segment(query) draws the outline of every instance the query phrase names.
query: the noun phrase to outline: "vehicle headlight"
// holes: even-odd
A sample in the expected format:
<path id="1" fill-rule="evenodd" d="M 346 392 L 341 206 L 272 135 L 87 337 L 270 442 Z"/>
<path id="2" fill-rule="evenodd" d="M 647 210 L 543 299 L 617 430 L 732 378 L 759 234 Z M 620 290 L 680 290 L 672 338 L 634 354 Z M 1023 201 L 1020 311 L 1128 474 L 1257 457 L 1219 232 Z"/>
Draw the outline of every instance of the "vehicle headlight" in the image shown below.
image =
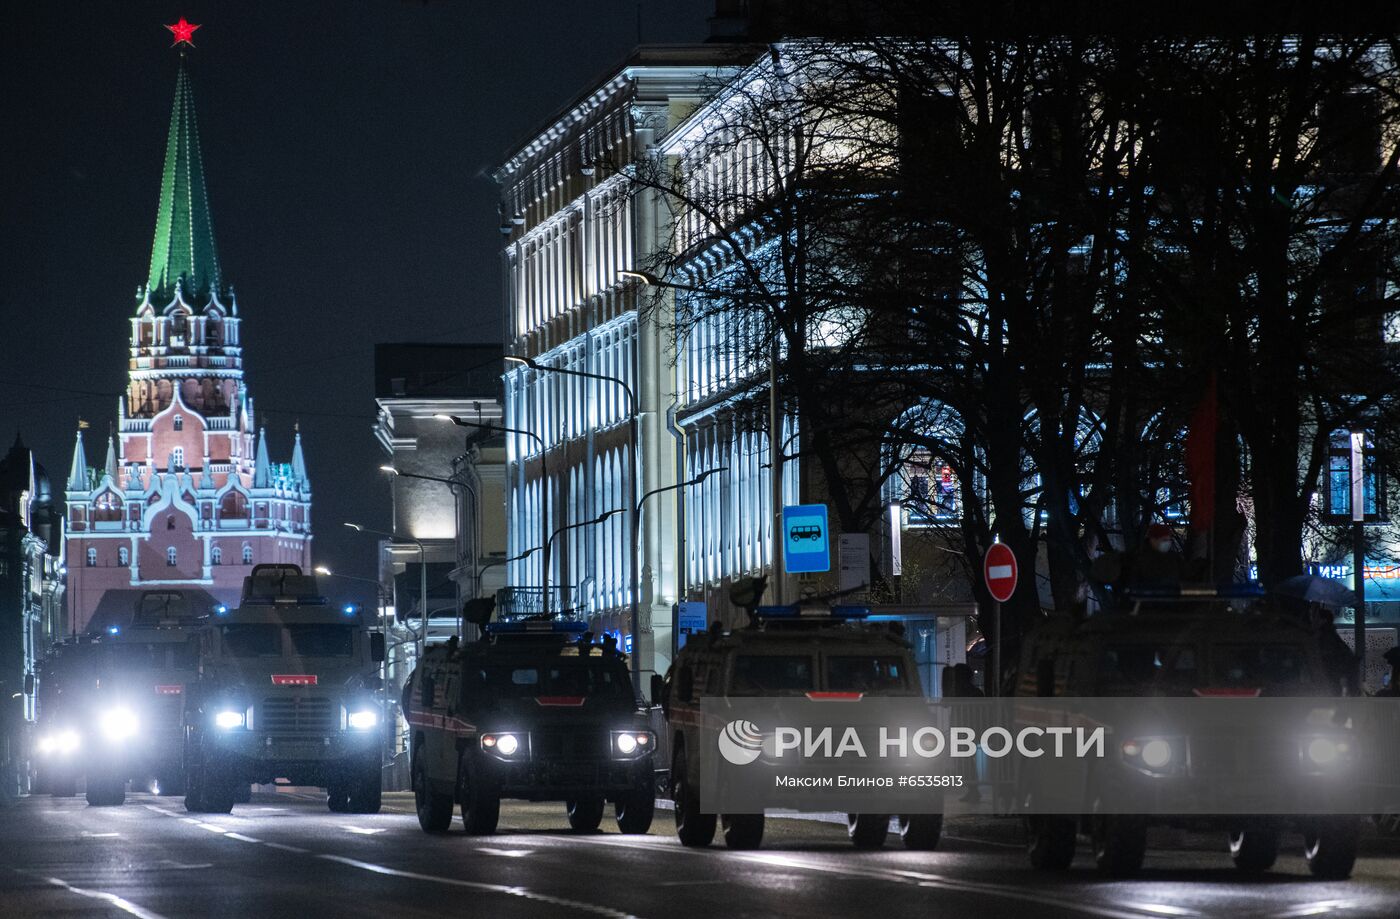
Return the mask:
<path id="1" fill-rule="evenodd" d="M 44 736 L 38 741 L 38 751 L 43 755 L 68 755 L 76 751 L 81 744 L 80 735 L 74 730 L 64 730 Z"/>
<path id="2" fill-rule="evenodd" d="M 1161 768 L 1171 761 L 1173 753 L 1170 743 L 1162 738 L 1156 738 L 1148 741 L 1142 746 L 1141 757 L 1143 763 L 1151 768 Z"/>
<path id="3" fill-rule="evenodd" d="M 1124 759 L 1141 770 L 1151 773 L 1164 773 L 1172 770 L 1166 767 L 1176 768 L 1178 758 L 1178 749 L 1174 742 L 1175 738 L 1157 737 L 1143 737 L 1123 741 L 1121 751 Z"/>
<path id="4" fill-rule="evenodd" d="M 119 707 L 104 711 L 99 720 L 99 727 L 105 737 L 110 740 L 117 741 L 129 739 L 137 733 L 139 728 L 139 722 L 135 714 L 129 708 Z"/>
<path id="5" fill-rule="evenodd" d="M 624 756 L 640 755 L 649 751 L 653 745 L 653 739 L 651 733 L 646 731 L 624 731 L 613 733 L 612 738 L 613 747 L 617 754 Z"/>
<path id="6" fill-rule="evenodd" d="M 1328 737 L 1314 737 L 1305 742 L 1304 751 L 1309 762 L 1318 767 L 1330 767 L 1336 765 L 1350 755 L 1350 746 L 1345 740 L 1338 740 Z"/>
<path id="7" fill-rule="evenodd" d="M 242 711 L 228 709 L 217 711 L 214 717 L 214 723 L 219 729 L 229 730 L 243 727 L 245 723 L 245 713 Z"/>
<path id="8" fill-rule="evenodd" d="M 523 748 L 520 738 L 516 734 L 505 733 L 503 734 L 486 734 L 481 737 L 481 744 L 484 750 L 506 758 L 512 757 Z"/>
<path id="9" fill-rule="evenodd" d="M 350 712 L 347 717 L 347 724 L 351 729 L 360 730 L 368 730 L 374 728 L 378 722 L 378 713 L 371 709 L 363 709 Z"/>

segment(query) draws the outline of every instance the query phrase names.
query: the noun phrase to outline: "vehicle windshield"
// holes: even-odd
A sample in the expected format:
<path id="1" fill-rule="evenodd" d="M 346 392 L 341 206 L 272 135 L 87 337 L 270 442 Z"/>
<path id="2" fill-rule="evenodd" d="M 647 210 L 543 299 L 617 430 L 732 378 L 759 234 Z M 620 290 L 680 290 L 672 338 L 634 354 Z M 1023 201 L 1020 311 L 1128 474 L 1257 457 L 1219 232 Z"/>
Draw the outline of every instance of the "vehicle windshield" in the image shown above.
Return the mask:
<path id="1" fill-rule="evenodd" d="M 1312 687 L 1312 674 L 1306 650 L 1301 645 L 1275 643 L 1259 645 L 1229 644 L 1217 645 L 1211 649 L 1211 687 L 1257 689 L 1264 691 L 1301 691 Z"/>
<path id="2" fill-rule="evenodd" d="M 1195 646 L 1162 642 L 1110 646 L 1105 649 L 1098 670 L 1099 691 L 1108 694 L 1123 692 L 1138 693 L 1148 691 L 1161 694 L 1188 695 L 1198 686 L 1198 655 Z"/>
<path id="3" fill-rule="evenodd" d="M 904 659 L 895 655 L 827 655 L 825 659 L 826 690 L 838 692 L 873 692 L 899 690 L 906 688 Z"/>
<path id="4" fill-rule="evenodd" d="M 121 642 L 107 646 L 105 658 L 108 665 L 119 670 L 162 669 L 167 668 L 167 659 L 166 646 L 159 643 L 133 642 Z"/>
<path id="5" fill-rule="evenodd" d="M 353 635 L 355 627 L 342 625 L 300 624 L 287 626 L 295 655 L 306 657 L 350 657 L 353 653 Z"/>
<path id="6" fill-rule="evenodd" d="M 228 655 L 235 657 L 281 657 L 281 627 L 273 624 L 230 624 L 222 626 L 223 648 Z"/>
<path id="7" fill-rule="evenodd" d="M 810 691 L 815 690 L 813 661 L 809 655 L 747 655 L 741 654 L 734 659 L 734 667 L 730 690 L 730 695 L 760 695 Z"/>
<path id="8" fill-rule="evenodd" d="M 558 660 L 544 663 L 484 667 L 480 674 L 484 683 L 502 695 L 525 697 L 552 696 L 631 697 L 632 689 L 629 674 L 621 662 L 593 659 L 588 661 Z"/>

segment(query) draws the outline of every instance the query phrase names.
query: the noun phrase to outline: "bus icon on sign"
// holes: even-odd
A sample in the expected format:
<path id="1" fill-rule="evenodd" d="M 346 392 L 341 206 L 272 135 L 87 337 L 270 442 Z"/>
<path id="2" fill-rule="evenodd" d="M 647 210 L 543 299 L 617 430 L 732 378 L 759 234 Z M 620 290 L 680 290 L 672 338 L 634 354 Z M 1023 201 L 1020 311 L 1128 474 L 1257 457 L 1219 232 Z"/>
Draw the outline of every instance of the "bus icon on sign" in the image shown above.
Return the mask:
<path id="1" fill-rule="evenodd" d="M 794 505 L 783 507 L 782 527 L 777 532 L 784 534 L 783 547 L 785 570 L 790 573 L 804 573 L 825 572 L 830 570 L 830 553 L 828 517 L 826 505 Z"/>
<path id="2" fill-rule="evenodd" d="M 794 541 L 798 542 L 806 540 L 819 540 L 822 535 L 822 530 L 820 526 L 795 526 L 790 529 L 789 534 L 789 538 Z"/>

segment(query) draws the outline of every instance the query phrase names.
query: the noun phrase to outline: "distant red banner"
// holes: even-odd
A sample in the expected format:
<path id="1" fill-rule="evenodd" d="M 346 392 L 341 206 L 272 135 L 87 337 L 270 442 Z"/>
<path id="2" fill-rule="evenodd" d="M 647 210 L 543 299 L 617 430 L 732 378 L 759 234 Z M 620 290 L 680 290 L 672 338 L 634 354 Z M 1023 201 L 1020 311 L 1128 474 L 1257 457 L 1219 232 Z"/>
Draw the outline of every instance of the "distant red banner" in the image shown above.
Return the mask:
<path id="1" fill-rule="evenodd" d="M 317 685 L 317 675 L 300 675 L 273 674 L 271 678 L 273 685 Z"/>
<path id="2" fill-rule="evenodd" d="M 585 701 L 585 697 L 579 696 L 541 696 L 536 698 L 537 705 L 546 706 L 580 707 L 584 705 Z"/>

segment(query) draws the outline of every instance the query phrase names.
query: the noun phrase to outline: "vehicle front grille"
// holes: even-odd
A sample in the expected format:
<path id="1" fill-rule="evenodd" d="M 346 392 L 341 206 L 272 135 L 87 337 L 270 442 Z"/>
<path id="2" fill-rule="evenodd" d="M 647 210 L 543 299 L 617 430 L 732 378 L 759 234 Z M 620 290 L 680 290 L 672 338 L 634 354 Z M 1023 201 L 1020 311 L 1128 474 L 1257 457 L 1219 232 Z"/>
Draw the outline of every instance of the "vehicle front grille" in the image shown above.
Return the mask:
<path id="1" fill-rule="evenodd" d="M 610 758 L 610 739 L 607 731 L 599 729 L 562 732 L 532 732 L 531 737 L 531 754 L 534 759 L 577 760 L 597 760 Z"/>
<path id="2" fill-rule="evenodd" d="M 183 695 L 157 695 L 149 707 L 152 727 L 158 729 L 178 729 L 182 723 L 183 713 Z"/>
<path id="3" fill-rule="evenodd" d="M 263 701 L 258 729 L 275 734 L 322 734 L 332 732 L 336 727 L 336 713 L 331 699 L 323 697 L 304 698 L 292 697 L 269 697 Z"/>

